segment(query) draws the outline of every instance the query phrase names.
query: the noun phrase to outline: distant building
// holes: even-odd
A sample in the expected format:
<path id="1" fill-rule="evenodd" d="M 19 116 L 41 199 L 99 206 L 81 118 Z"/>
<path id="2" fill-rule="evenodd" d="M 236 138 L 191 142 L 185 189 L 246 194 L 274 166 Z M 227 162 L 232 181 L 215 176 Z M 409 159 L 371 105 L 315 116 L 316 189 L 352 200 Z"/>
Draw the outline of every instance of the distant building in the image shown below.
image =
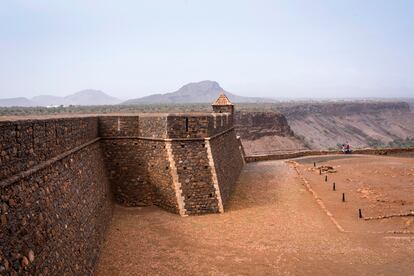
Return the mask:
<path id="1" fill-rule="evenodd" d="M 64 107 L 64 105 L 47 105 L 46 108 L 55 108 Z"/>

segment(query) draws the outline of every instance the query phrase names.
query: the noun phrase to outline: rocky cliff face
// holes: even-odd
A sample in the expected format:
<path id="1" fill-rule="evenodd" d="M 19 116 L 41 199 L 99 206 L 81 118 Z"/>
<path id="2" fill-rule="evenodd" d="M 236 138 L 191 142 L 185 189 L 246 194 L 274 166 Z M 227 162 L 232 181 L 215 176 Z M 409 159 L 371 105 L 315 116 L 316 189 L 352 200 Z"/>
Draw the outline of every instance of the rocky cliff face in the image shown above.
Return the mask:
<path id="1" fill-rule="evenodd" d="M 236 112 L 235 117 L 236 133 L 240 135 L 247 154 L 261 154 L 287 152 L 308 149 L 338 149 L 338 144 L 349 143 L 355 148 L 376 147 L 387 146 L 394 141 L 414 138 L 414 114 L 410 109 L 410 104 L 403 102 L 321 102 L 317 103 L 279 103 L 271 107 L 280 112 Z"/>
<path id="2" fill-rule="evenodd" d="M 303 142 L 293 134 L 294 133 L 290 127 L 286 118 L 283 114 L 276 112 L 236 112 L 235 115 L 234 120 L 237 135 L 239 135 L 247 155 L 281 152 L 292 150 L 300 150 L 304 148 Z"/>
<path id="3" fill-rule="evenodd" d="M 355 148 L 385 146 L 389 143 L 397 139 L 404 139 L 414 137 L 414 113 L 410 112 L 410 108 L 408 104 L 404 102 L 368 102 L 364 103 L 334 103 L 302 105 L 281 108 L 281 112 L 286 116 L 290 126 L 297 135 L 303 138 L 304 143 L 309 147 L 313 149 L 336 149 L 338 144 L 349 143 Z"/>
<path id="4" fill-rule="evenodd" d="M 236 130 L 238 135 L 243 139 L 250 140 L 255 140 L 267 136 L 273 135 L 285 137 L 288 136 L 293 136 L 294 134 L 289 125 L 286 118 L 283 114 L 276 112 L 236 112 L 234 117 Z"/>
<path id="5" fill-rule="evenodd" d="M 284 115 L 289 119 L 296 119 L 303 118 L 307 116 L 318 116 L 322 115 L 329 116 L 344 116 L 362 114 L 377 114 L 387 112 L 401 112 L 405 113 L 410 111 L 410 105 L 405 102 L 332 102 L 321 102 L 317 103 L 307 103 L 291 104 L 281 105 L 277 107 L 278 111 Z"/>

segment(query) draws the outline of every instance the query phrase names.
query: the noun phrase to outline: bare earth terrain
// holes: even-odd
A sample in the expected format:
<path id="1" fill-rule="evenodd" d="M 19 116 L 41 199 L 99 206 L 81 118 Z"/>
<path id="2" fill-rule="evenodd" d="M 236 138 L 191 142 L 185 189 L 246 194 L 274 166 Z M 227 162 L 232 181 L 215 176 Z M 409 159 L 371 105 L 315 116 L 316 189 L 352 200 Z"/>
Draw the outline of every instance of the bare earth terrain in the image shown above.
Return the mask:
<path id="1" fill-rule="evenodd" d="M 345 231 L 363 232 L 414 233 L 414 158 L 366 156 L 357 156 L 343 159 L 344 155 L 320 158 L 306 158 L 299 160 L 299 171 L 304 177 L 323 202 L 327 209 L 332 212 L 335 218 Z M 318 166 L 329 166 L 333 168 L 332 173 L 325 173 L 319 174 Z M 364 220 L 359 219 L 358 209 L 361 209 Z M 343 193 L 345 197 L 345 202 L 341 201 Z M 335 181 L 335 191 L 332 190 Z M 316 161 L 316 168 L 312 163 Z"/>
<path id="2" fill-rule="evenodd" d="M 319 157 L 296 160 L 301 163 L 288 163 L 284 161 L 273 161 L 249 164 L 245 166 L 226 213 L 182 218 L 154 207 L 140 208 L 130 208 L 116 207 L 112 222 L 95 274 L 100 275 L 272 275 L 282 274 L 287 275 L 408 275 L 414 273 L 414 234 L 394 234 L 392 230 L 412 231 L 411 217 L 394 218 L 390 220 L 367 221 L 358 218 L 356 208 L 362 207 L 366 216 L 375 216 L 383 214 L 405 212 L 412 208 L 412 195 L 414 191 L 414 160 L 410 158 L 363 156 L 330 160 Z M 333 165 L 338 172 L 328 174 L 328 182 L 324 182 L 324 175 L 312 170 L 314 160 L 318 165 Z M 323 201 L 325 211 L 315 199 L 315 194 L 309 193 L 309 187 Z M 327 210 L 345 231 L 341 232 L 327 214 Z M 340 196 L 344 191 L 347 195 L 347 202 L 342 203 Z M 338 190 L 334 192 L 331 186 L 334 179 L 338 184 Z M 306 179 L 308 187 L 303 183 Z"/>

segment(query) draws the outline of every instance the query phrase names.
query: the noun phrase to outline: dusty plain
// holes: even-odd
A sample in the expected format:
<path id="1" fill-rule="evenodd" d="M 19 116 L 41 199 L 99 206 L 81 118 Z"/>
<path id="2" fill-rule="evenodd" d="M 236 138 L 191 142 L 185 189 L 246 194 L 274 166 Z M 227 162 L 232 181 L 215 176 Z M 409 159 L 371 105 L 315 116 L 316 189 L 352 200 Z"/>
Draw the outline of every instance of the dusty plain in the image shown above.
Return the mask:
<path id="1" fill-rule="evenodd" d="M 201 216 L 181 217 L 154 207 L 132 208 L 116 207 L 110 228 L 95 273 L 97 275 L 331 275 L 414 275 L 414 253 L 413 216 L 394 217 L 389 219 L 366 220 L 358 217 L 358 208 L 362 209 L 364 217 L 406 213 L 414 209 L 414 159 L 406 157 L 352 156 L 303 157 L 292 161 L 271 161 L 247 164 L 240 177 L 225 213 Z M 330 165 L 337 171 L 327 174 L 328 182 L 314 167 L 314 161 L 317 166 Z M 335 180 L 338 190 L 332 191 L 332 184 Z M 346 193 L 346 202 L 341 201 L 342 193 Z M 344 231 L 340 231 L 333 221 L 337 222 Z"/>

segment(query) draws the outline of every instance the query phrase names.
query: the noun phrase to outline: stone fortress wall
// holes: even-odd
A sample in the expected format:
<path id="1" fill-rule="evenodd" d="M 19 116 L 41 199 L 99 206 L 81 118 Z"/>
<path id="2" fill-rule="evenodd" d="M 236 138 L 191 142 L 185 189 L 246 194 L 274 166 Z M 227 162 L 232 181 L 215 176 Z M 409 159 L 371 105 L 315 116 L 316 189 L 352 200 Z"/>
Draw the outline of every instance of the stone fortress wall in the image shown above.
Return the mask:
<path id="1" fill-rule="evenodd" d="M 235 135 L 232 113 L 194 113 L 184 114 L 117 115 L 9 121 L 0 121 L 0 273 L 65 274 L 87 275 L 92 273 L 107 226 L 111 217 L 113 200 L 125 206 L 140 206 L 155 205 L 182 216 L 223 212 L 233 187 L 243 166 L 240 144 Z"/>
<path id="2" fill-rule="evenodd" d="M 61 275 L 65 274 L 86 275 L 93 271 L 105 230 L 111 217 L 112 205 L 110 189 L 105 170 L 101 148 L 98 142 L 98 118 L 90 117 L 86 118 L 74 118 L 39 120 L 29 120 L 10 122 L 0 122 L 0 160 L 1 166 L 0 189 L 0 274 L 27 273 L 33 275 Z"/>
<path id="3" fill-rule="evenodd" d="M 228 197 L 221 198 L 219 184 L 219 178 L 224 190 L 230 185 L 234 185 L 234 178 L 230 178 L 230 183 L 226 185 L 227 178 L 217 175 L 217 167 L 225 162 L 217 163 L 227 157 L 218 155 L 235 155 L 234 167 L 227 167 L 235 170 L 234 174 L 238 175 L 243 165 L 243 161 L 233 126 L 233 115 L 228 113 L 195 113 L 189 114 L 144 115 L 132 117 L 128 116 L 104 116 L 99 118 L 99 132 L 104 153 L 104 159 L 112 189 L 116 201 L 127 206 L 144 206 L 152 204 L 159 206 L 172 212 L 184 215 L 223 212 L 223 203 Z M 212 150 L 212 146 L 219 147 L 220 151 Z M 234 147 L 225 147 L 233 143 Z"/>

